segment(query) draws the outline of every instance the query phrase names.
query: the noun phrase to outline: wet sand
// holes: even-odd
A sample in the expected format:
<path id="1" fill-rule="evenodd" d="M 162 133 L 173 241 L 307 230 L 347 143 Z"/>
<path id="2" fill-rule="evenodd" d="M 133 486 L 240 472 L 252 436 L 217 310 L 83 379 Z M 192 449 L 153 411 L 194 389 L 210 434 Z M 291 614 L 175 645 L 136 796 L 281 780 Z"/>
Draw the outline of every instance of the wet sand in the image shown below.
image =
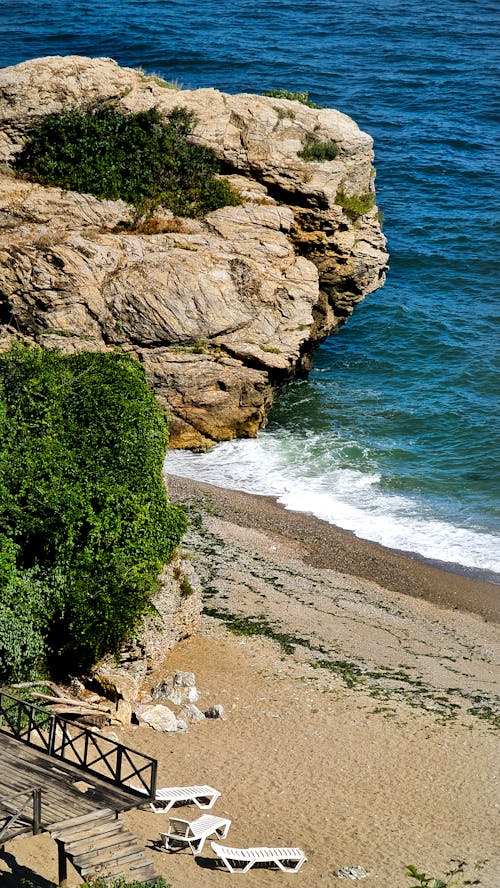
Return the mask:
<path id="1" fill-rule="evenodd" d="M 266 533 L 293 541 L 307 550 L 303 560 L 316 567 L 327 568 L 373 581 L 387 589 L 420 598 L 442 606 L 477 614 L 488 620 L 500 622 L 500 585 L 441 569 L 420 560 L 359 538 L 353 534 L 321 520 L 310 514 L 287 510 L 271 497 L 253 495 L 217 487 L 190 479 L 169 475 L 168 486 L 171 499 L 177 502 L 188 502 L 199 498 L 219 516 Z"/>

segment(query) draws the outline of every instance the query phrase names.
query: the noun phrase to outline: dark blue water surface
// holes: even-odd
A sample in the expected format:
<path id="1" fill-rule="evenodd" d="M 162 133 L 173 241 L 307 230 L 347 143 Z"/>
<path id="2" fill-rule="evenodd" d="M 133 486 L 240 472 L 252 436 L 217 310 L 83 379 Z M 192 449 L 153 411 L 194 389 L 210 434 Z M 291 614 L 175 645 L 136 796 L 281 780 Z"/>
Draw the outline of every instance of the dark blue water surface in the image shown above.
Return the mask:
<path id="1" fill-rule="evenodd" d="M 398 0 L 235 2 L 224 0 L 189 3 L 178 0 L 109 0 L 105 2 L 2 0 L 0 7 L 0 66 L 48 54 L 110 56 L 123 65 L 139 66 L 189 87 L 212 86 L 230 92 L 258 92 L 277 87 L 309 91 L 312 100 L 348 113 L 375 138 L 378 200 L 392 257 L 386 288 L 367 298 L 341 333 L 322 346 L 309 380 L 294 384 L 276 405 L 268 427 L 258 440 L 226 444 L 206 456 L 173 456 L 171 468 L 223 484 L 276 494 L 290 507 L 308 509 L 367 538 L 461 565 L 500 571 L 498 536 L 498 467 L 500 444 L 498 417 L 498 182 L 499 162 L 497 90 L 499 17 L 496 4 L 487 0 L 433 0 L 433 4 Z"/>

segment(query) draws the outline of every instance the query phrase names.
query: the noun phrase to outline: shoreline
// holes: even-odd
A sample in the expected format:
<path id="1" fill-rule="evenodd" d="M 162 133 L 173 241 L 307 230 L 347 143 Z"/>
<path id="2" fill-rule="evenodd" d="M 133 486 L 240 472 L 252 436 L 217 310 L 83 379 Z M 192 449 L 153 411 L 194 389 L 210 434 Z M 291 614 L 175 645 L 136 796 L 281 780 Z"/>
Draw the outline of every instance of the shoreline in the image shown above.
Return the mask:
<path id="1" fill-rule="evenodd" d="M 304 561 L 314 567 L 330 569 L 377 583 L 385 589 L 429 602 L 447 609 L 463 611 L 482 617 L 485 621 L 500 622 L 500 597 L 498 585 L 483 579 L 449 571 L 421 559 L 357 537 L 350 531 L 339 528 L 308 513 L 288 510 L 273 497 L 238 491 L 167 473 L 167 483 L 170 499 L 177 504 L 198 499 L 208 503 L 218 517 L 225 518 L 245 527 L 262 531 L 271 536 L 300 544 L 306 551 L 303 557 Z"/>

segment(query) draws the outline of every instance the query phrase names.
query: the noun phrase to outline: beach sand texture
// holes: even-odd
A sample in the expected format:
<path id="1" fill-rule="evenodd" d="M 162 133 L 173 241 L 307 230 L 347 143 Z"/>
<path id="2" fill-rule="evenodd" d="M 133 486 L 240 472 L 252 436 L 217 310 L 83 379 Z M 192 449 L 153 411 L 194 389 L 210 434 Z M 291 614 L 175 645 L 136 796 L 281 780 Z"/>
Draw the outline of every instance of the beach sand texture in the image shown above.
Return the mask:
<path id="1" fill-rule="evenodd" d="M 159 786 L 209 783 L 223 792 L 212 812 L 233 819 L 226 845 L 299 845 L 309 858 L 297 876 L 256 868 L 244 877 L 216 868 L 209 843 L 196 860 L 185 850 L 172 854 L 158 850 L 157 841 L 169 818 L 143 809 L 124 815 L 130 828 L 151 848 L 157 871 L 175 888 L 234 885 L 319 887 L 346 884 L 333 874 L 341 867 L 362 867 L 370 874 L 359 884 L 406 888 L 405 865 L 413 863 L 430 875 L 442 876 L 452 859 L 487 863 L 477 875 L 483 888 L 497 888 L 500 883 L 499 750 L 493 719 L 498 691 L 498 629 L 495 596 L 499 587 L 449 574 L 359 540 L 306 515 L 286 512 L 271 500 L 212 488 L 183 479 L 169 479 L 170 496 L 189 507 L 192 521 L 186 545 L 205 588 L 206 606 L 246 631 L 257 628 L 268 636 L 233 635 L 218 618 L 206 616 L 201 634 L 180 644 L 147 682 L 146 689 L 175 668 L 196 672 L 200 709 L 221 702 L 228 716 L 225 721 L 207 720 L 189 727 L 188 734 L 162 735 L 143 727 L 118 731 L 120 740 L 159 758 Z M 49 880 L 57 876 L 56 846 L 44 836 L 14 841 L 6 850 L 15 855 L 17 879 L 25 866 Z M 182 807 L 175 813 L 192 820 L 200 813 L 196 807 Z M 0 862 L 0 884 L 17 885 Z"/>

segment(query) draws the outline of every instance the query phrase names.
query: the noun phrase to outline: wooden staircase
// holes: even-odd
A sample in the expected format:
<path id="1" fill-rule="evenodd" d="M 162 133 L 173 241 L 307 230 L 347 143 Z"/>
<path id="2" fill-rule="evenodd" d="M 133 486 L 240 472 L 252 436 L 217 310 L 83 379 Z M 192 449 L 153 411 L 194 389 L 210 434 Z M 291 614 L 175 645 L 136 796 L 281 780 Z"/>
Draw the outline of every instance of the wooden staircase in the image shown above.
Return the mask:
<path id="1" fill-rule="evenodd" d="M 94 811 L 88 814 L 51 824 L 47 829 L 53 839 L 57 842 L 59 854 L 59 882 L 63 887 L 67 878 L 66 863 L 68 858 L 80 875 L 84 878 L 92 879 L 104 876 L 122 877 L 128 880 L 153 885 L 157 879 L 152 860 L 148 858 L 145 849 L 139 845 L 135 837 L 127 830 L 123 821 L 109 808 Z"/>

